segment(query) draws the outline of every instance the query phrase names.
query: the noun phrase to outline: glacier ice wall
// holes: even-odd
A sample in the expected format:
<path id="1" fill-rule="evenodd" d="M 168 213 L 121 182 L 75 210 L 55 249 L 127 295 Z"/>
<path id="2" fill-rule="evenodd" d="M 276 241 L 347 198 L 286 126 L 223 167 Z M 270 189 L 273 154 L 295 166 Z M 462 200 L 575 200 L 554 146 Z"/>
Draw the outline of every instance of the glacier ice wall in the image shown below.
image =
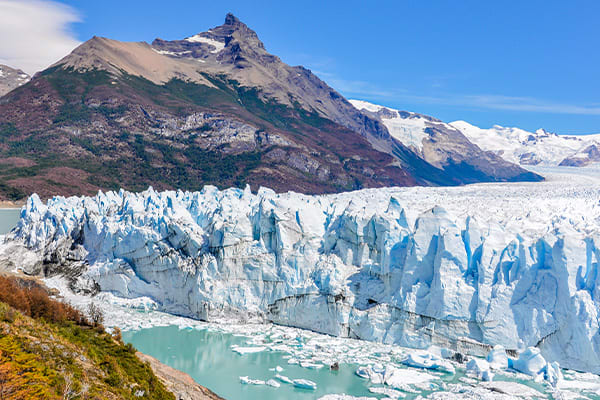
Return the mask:
<path id="1" fill-rule="evenodd" d="M 480 185 L 462 188 L 389 188 L 323 196 L 277 194 L 265 188 L 254 194 L 249 190 L 205 188 L 199 192 L 110 192 L 91 197 L 53 198 L 44 205 L 35 194 L 28 199 L 18 226 L 0 247 L 0 264 L 18 266 L 28 273 L 63 274 L 71 277 L 74 289 L 108 291 L 125 298 L 150 297 L 162 311 L 208 320 L 264 320 L 330 334 L 423 348 L 433 343 L 476 354 L 486 354 L 491 344 L 518 351 L 536 345 L 546 359 L 560 362 L 563 367 L 600 373 L 600 336 L 599 331 L 600 189 L 596 188 L 547 188 L 536 194 L 535 190 L 510 185 L 501 189 Z"/>

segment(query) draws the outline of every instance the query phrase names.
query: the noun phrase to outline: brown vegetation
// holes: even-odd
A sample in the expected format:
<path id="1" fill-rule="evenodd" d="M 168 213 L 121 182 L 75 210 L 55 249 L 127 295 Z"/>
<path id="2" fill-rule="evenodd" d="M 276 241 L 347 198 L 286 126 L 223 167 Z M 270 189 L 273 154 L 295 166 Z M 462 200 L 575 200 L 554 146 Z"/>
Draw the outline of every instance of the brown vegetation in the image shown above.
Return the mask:
<path id="1" fill-rule="evenodd" d="M 59 322 L 72 321 L 78 325 L 87 326 L 93 326 L 84 314 L 70 305 L 51 298 L 46 289 L 34 281 L 30 280 L 20 279 L 12 277 L 0 276 L 0 302 L 3 302 L 27 316 L 38 319 L 43 319 L 49 322 Z M 101 321 L 101 316 L 96 315 L 99 321 Z"/>

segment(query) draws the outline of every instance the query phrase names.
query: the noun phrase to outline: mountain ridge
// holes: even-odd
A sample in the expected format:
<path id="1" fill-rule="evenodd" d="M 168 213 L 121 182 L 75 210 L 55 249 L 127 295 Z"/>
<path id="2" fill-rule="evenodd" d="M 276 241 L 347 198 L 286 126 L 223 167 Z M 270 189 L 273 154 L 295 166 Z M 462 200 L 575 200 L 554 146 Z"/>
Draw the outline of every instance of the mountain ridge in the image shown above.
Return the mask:
<path id="1" fill-rule="evenodd" d="M 496 153 L 508 161 L 524 165 L 557 166 L 587 166 L 600 161 L 600 134 L 578 135 L 560 135 L 541 129 L 531 132 L 520 128 L 495 125 L 490 128 L 480 128 L 465 121 L 454 121 L 449 124 L 459 130 L 473 142 L 477 144 L 483 149 Z"/>

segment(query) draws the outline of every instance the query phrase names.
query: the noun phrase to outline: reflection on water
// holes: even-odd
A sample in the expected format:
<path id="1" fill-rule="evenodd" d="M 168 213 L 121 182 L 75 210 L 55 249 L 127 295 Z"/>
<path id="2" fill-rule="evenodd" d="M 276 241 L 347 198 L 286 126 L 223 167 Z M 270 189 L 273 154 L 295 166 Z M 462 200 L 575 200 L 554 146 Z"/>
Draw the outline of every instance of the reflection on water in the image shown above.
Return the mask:
<path id="1" fill-rule="evenodd" d="M 19 219 L 20 213 L 20 209 L 0 209 L 0 235 L 8 233 L 17 223 Z"/>
<path id="2" fill-rule="evenodd" d="M 122 333 L 125 342 L 130 342 L 139 350 L 156 358 L 167 365 L 187 373 L 199 383 L 207 387 L 228 400 L 243 399 L 273 400 L 278 399 L 316 399 L 323 395 L 333 393 L 344 393 L 359 396 L 374 395 L 368 392 L 367 382 L 354 374 L 356 365 L 340 365 L 339 371 L 330 371 L 326 366 L 320 370 L 311 370 L 295 365 L 288 365 L 283 353 L 273 352 L 264 352 L 240 355 L 231 350 L 230 345 L 244 345 L 247 338 L 204 330 L 180 329 L 174 326 L 167 326 Z M 279 388 L 240 384 L 239 376 L 248 376 L 253 379 L 267 380 L 273 378 L 276 372 L 268 370 L 279 365 L 285 369 L 280 373 L 293 379 L 304 378 L 318 383 L 316 391 L 295 388 L 283 382 Z"/>

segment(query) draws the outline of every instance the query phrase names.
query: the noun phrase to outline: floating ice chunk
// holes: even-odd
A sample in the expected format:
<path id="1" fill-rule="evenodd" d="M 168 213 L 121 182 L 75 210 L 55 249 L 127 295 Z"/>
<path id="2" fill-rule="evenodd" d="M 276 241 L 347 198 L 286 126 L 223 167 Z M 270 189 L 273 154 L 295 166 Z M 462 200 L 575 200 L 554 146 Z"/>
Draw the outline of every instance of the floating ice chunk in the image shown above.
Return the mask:
<path id="1" fill-rule="evenodd" d="M 508 368 L 508 357 L 505 350 L 503 346 L 497 344 L 488 354 L 486 358 L 489 364 L 492 369 L 497 369 L 504 370 Z"/>
<path id="2" fill-rule="evenodd" d="M 300 366 L 304 368 L 311 369 L 320 369 L 324 367 L 324 365 L 323 364 L 319 364 L 303 361 L 305 362 L 300 362 Z"/>
<path id="3" fill-rule="evenodd" d="M 266 385 L 269 386 L 277 388 L 278 388 L 282 385 L 279 382 L 274 379 L 270 379 L 266 381 Z"/>
<path id="4" fill-rule="evenodd" d="M 295 387 L 313 390 L 316 390 L 317 386 L 318 385 L 314 382 L 306 379 L 296 379 L 292 381 L 292 383 Z"/>
<path id="5" fill-rule="evenodd" d="M 284 369 L 282 367 L 278 365 L 279 366 L 273 367 L 275 368 L 270 368 L 269 371 L 274 371 L 278 372 L 278 373 L 283 371 Z"/>
<path id="6" fill-rule="evenodd" d="M 293 384 L 293 381 L 291 379 L 286 376 L 281 375 L 276 373 L 275 378 L 282 382 L 290 384 Z"/>
<path id="7" fill-rule="evenodd" d="M 424 389 L 428 387 L 431 380 L 438 379 L 437 377 L 429 374 L 405 368 L 397 368 L 391 365 L 384 366 L 378 365 L 372 365 L 368 366 L 360 366 L 356 371 L 356 375 L 370 380 L 372 384 L 384 384 L 396 389 L 407 390 L 409 385 L 423 385 Z"/>
<path id="8" fill-rule="evenodd" d="M 544 378 L 553 386 L 557 386 L 558 384 L 563 378 L 562 372 L 558 363 L 556 361 L 551 363 L 547 363 L 545 369 L 544 374 Z"/>
<path id="9" fill-rule="evenodd" d="M 485 381 L 491 381 L 493 378 L 493 374 L 490 370 L 490 366 L 487 361 L 479 358 L 472 358 L 467 364 L 466 369 L 468 374 L 473 375 Z"/>
<path id="10" fill-rule="evenodd" d="M 381 394 L 387 396 L 388 398 L 395 399 L 404 398 L 406 395 L 400 391 L 395 389 L 392 389 L 384 387 L 370 387 L 369 390 L 372 393 Z"/>
<path id="11" fill-rule="evenodd" d="M 342 394 L 328 394 L 317 399 L 320 400 L 378 400 L 377 398 L 373 397 L 358 397 L 350 395 Z"/>
<path id="12" fill-rule="evenodd" d="M 254 347 L 245 347 L 236 345 L 232 345 L 231 348 L 233 351 L 241 355 L 254 353 L 261 352 L 266 350 L 266 347 L 262 346 Z"/>
<path id="13" fill-rule="evenodd" d="M 266 383 L 266 382 L 262 380 L 252 379 L 247 376 L 240 376 L 239 378 L 241 383 L 245 384 L 258 385 L 265 385 Z"/>
<path id="14" fill-rule="evenodd" d="M 453 365 L 448 361 L 444 360 L 440 357 L 436 355 L 426 351 L 417 352 L 411 353 L 402 361 L 403 364 L 414 367 L 419 368 L 432 369 L 436 369 L 447 372 L 451 373 L 455 373 L 455 369 Z"/>
<path id="15" fill-rule="evenodd" d="M 493 391 L 511 396 L 517 397 L 536 398 L 545 398 L 545 396 L 540 392 L 526 385 L 517 382 L 507 381 L 494 381 L 492 382 L 488 382 L 482 383 L 482 386 L 488 389 Z"/>
<path id="16" fill-rule="evenodd" d="M 536 377 L 542 373 L 543 373 L 547 363 L 543 356 L 540 354 L 540 350 L 534 347 L 530 347 L 520 354 L 518 359 L 512 361 L 512 368 L 516 370 L 531 376 Z"/>

